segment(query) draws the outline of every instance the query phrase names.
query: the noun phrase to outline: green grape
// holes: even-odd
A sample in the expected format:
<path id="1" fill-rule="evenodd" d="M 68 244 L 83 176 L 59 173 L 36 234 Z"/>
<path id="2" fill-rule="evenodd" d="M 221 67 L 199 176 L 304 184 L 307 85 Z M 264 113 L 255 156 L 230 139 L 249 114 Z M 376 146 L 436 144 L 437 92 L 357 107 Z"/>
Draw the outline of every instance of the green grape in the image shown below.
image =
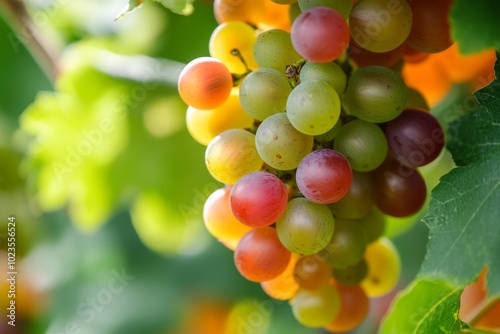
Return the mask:
<path id="1" fill-rule="evenodd" d="M 251 172 L 258 171 L 262 167 L 263 161 L 259 156 L 255 146 L 255 135 L 247 131 L 240 129 L 230 129 L 222 133 L 213 139 L 208 146 L 205 153 L 205 160 L 207 168 L 211 175 L 217 180 L 223 183 L 229 184 L 233 184 L 241 177 Z"/>
<path id="2" fill-rule="evenodd" d="M 325 133 L 320 135 L 314 136 L 314 139 L 318 142 L 322 144 L 325 144 L 332 141 L 338 134 L 343 124 L 343 122 L 341 118 L 337 121 L 338 122 L 334 125 L 335 126 Z"/>
<path id="3" fill-rule="evenodd" d="M 326 205 L 318 204 L 310 201 L 302 197 L 298 197 L 289 201 L 284 214 L 280 217 L 276 223 L 276 229 L 280 240 L 285 247 L 293 252 L 304 255 L 309 255 L 317 253 L 326 246 L 331 239 L 334 232 L 335 225 L 333 216 Z"/>
<path id="4" fill-rule="evenodd" d="M 412 11 L 406 0 L 359 0 L 354 6 L 350 14 L 349 20 L 351 35 L 357 44 L 369 51 L 381 53 L 390 51 L 401 45 L 409 35 L 412 27 Z"/>
<path id="5" fill-rule="evenodd" d="M 317 63 L 309 61 L 303 65 L 300 71 L 300 78 L 301 82 L 313 80 L 317 80 L 324 81 L 331 85 L 340 96 L 344 91 L 346 86 L 347 80 L 346 74 L 339 65 L 333 62 L 321 63 Z"/>
<path id="6" fill-rule="evenodd" d="M 360 226 L 364 233 L 366 237 L 367 242 L 370 243 L 374 242 L 384 234 L 386 224 L 386 220 L 385 216 L 377 207 L 373 207 L 369 213 L 363 217 L 359 219 L 353 221 Z"/>
<path id="7" fill-rule="evenodd" d="M 365 172 L 372 171 L 381 165 L 384 161 L 388 152 L 388 145 L 386 137 L 384 133 L 376 124 L 370 123 L 357 119 L 343 125 L 335 139 L 333 148 L 343 154 L 349 161 L 354 171 Z"/>
<path id="8" fill-rule="evenodd" d="M 285 72 L 287 65 L 293 64 L 302 58 L 293 47 L 289 33 L 280 29 L 271 29 L 260 34 L 257 39 L 253 47 L 253 51 L 257 64 L 262 68 L 273 68 L 283 73 Z"/>
<path id="9" fill-rule="evenodd" d="M 296 87 L 288 97 L 286 108 L 288 117 L 291 123 L 296 129 L 305 134 L 313 136 L 323 134 L 335 126 L 340 116 L 340 100 L 338 95 L 334 89 L 327 83 L 323 81 L 311 80 L 303 82 Z"/>
<path id="10" fill-rule="evenodd" d="M 336 202 L 329 204 L 328 205 L 333 214 L 337 217 L 352 219 L 356 219 L 361 218 L 367 214 L 371 210 L 375 203 L 375 192 L 374 188 L 375 184 L 372 174 L 369 173 L 353 172 L 353 177 L 351 185 L 347 193 L 341 199 Z"/>
<path id="11" fill-rule="evenodd" d="M 340 219 L 335 219 L 335 230 L 332 238 L 325 248 L 319 252 L 319 256 L 328 263 L 335 269 L 342 269 L 355 264 L 363 258 L 367 245 L 366 238 L 360 227 L 348 220 Z"/>
<path id="12" fill-rule="evenodd" d="M 402 78 L 395 72 L 387 68 L 379 66 L 366 66 L 354 72 L 348 81 L 344 96 L 343 106 L 348 112 L 357 117 L 368 122 L 380 123 L 387 122 L 397 117 L 403 111 L 408 99 L 408 90 Z"/>
<path id="13" fill-rule="evenodd" d="M 321 288 L 313 290 L 299 289 L 296 295 L 291 301 L 292 311 L 297 321 L 306 326 L 313 327 L 320 327 L 325 326 L 329 323 L 334 320 L 339 313 L 341 308 L 341 304 L 339 292 L 331 284 L 327 284 Z"/>
<path id="14" fill-rule="evenodd" d="M 405 106 L 405 109 L 420 109 L 429 110 L 430 108 L 424 96 L 417 90 L 413 88 L 409 87 L 408 88 L 408 100 Z"/>
<path id="15" fill-rule="evenodd" d="M 244 78 L 241 84 L 239 96 L 242 107 L 247 113 L 256 119 L 261 121 L 273 114 L 284 112 L 286 108 L 287 99 L 292 89 L 285 75 L 277 70 L 272 68 L 261 68 L 251 73 Z"/>
<path id="16" fill-rule="evenodd" d="M 298 3 L 302 11 L 305 11 L 311 8 L 319 6 L 326 6 L 331 8 L 337 11 L 346 19 L 349 17 L 351 10 L 353 6 L 353 0 L 299 0 Z"/>
<path id="17" fill-rule="evenodd" d="M 290 5 L 289 10 L 289 14 L 290 22 L 292 22 L 293 24 L 294 21 L 302 12 L 300 8 L 298 3 L 297 2 L 295 3 Z"/>
<path id="18" fill-rule="evenodd" d="M 346 285 L 357 285 L 367 276 L 368 272 L 368 266 L 366 260 L 363 258 L 362 260 L 355 264 L 342 269 L 333 269 L 333 276 L 336 281 Z"/>
<path id="19" fill-rule="evenodd" d="M 312 152 L 314 139 L 310 136 L 304 134 L 296 130 L 291 124 L 286 113 L 279 113 L 269 117 L 262 122 L 256 132 L 256 147 L 259 154 L 264 162 L 273 168 L 280 170 L 292 170 L 298 167 L 301 160 L 308 154 Z"/>

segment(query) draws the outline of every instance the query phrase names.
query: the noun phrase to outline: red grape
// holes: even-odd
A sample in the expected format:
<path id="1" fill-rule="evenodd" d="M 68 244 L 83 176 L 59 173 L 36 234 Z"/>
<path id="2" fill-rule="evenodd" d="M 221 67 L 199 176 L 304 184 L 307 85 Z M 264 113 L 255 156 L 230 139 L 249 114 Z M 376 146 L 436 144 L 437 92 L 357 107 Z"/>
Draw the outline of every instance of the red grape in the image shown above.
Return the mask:
<path id="1" fill-rule="evenodd" d="M 286 186 L 279 178 L 272 174 L 267 172 L 260 171 L 247 174 L 238 180 L 231 190 L 230 199 L 231 210 L 237 219 L 246 225 L 253 227 L 265 227 L 275 222 L 285 211 L 288 199 L 288 191 Z"/>
<path id="2" fill-rule="evenodd" d="M 252 230 L 245 235 L 239 242 L 234 254 L 234 259 L 236 267 L 242 276 L 244 276 L 247 280 L 255 282 L 261 282 L 273 279 L 282 273 L 286 268 L 290 260 L 291 252 L 284 247 L 281 243 L 274 228 L 270 227 L 265 227 Z"/>
<path id="3" fill-rule="evenodd" d="M 319 6 L 310 9 L 304 12 L 296 18 L 292 26 L 291 33 L 292 44 L 300 55 L 308 60 L 316 62 L 329 62 L 338 58 L 345 50 L 349 43 L 350 35 L 349 28 L 344 18 L 336 11 L 328 7 L 323 6 Z"/>
<path id="4" fill-rule="evenodd" d="M 385 132 L 389 145 L 389 149 L 392 154 L 400 163 L 413 168 L 423 166 L 431 162 L 437 158 L 443 149 L 444 143 L 444 135 L 442 127 L 436 118 L 430 114 L 422 110 L 416 109 L 407 109 L 395 119 L 389 122 L 385 128 Z"/>
<path id="5" fill-rule="evenodd" d="M 305 197 L 314 202 L 322 204 L 327 204 L 335 202 L 341 199 L 348 191 L 351 185 L 353 175 L 351 167 L 348 160 L 340 153 L 331 149 L 321 149 L 312 152 L 305 157 L 298 166 L 296 176 L 297 185 L 299 189 Z"/>

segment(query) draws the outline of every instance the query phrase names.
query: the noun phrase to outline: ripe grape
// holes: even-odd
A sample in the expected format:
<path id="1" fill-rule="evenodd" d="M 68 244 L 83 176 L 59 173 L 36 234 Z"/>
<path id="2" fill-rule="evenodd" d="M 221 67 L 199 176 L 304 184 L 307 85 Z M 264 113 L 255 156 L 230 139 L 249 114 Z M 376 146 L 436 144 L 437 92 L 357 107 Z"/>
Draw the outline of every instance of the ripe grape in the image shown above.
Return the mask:
<path id="1" fill-rule="evenodd" d="M 343 106 L 352 114 L 362 120 L 369 122 L 380 123 L 387 122 L 399 116 L 403 111 L 408 99 L 408 90 L 402 78 L 395 72 L 390 69 L 380 66 L 366 66 L 354 72 L 348 81 L 344 97 Z"/>
<path id="2" fill-rule="evenodd" d="M 296 180 L 298 188 L 305 197 L 314 202 L 324 204 L 332 203 L 341 199 L 348 191 L 351 185 L 352 179 L 352 171 L 349 162 L 343 155 L 336 151 L 331 149 L 321 149 L 312 152 L 303 159 L 297 169 L 296 176 Z"/>
<path id="3" fill-rule="evenodd" d="M 256 40 L 253 49 L 254 56 L 257 63 L 261 68 L 273 68 L 283 73 L 284 73 L 287 65 L 291 65 L 300 60 L 301 56 L 296 51 L 293 47 L 289 33 L 280 29 L 272 29 L 259 34 Z"/>
<path id="4" fill-rule="evenodd" d="M 366 318 L 368 314 L 370 306 L 370 302 L 368 297 L 364 290 L 359 286 L 349 286 L 341 284 L 337 282 L 332 283 L 339 293 L 341 308 L 339 313 L 335 319 L 324 328 L 327 330 L 333 332 L 347 332 L 352 330 L 359 326 Z"/>
<path id="5" fill-rule="evenodd" d="M 330 7 L 338 12 L 346 19 L 348 18 L 350 13 L 353 6 L 353 0 L 299 0 L 298 3 L 302 11 L 305 11 L 315 7 L 322 6 Z"/>
<path id="6" fill-rule="evenodd" d="M 263 163 L 257 152 L 255 145 L 255 135 L 247 131 L 240 129 L 232 129 L 224 132 L 213 139 L 208 146 L 205 153 L 205 158 L 207 169 L 214 178 L 221 182 L 228 184 L 233 184 L 244 175 L 248 173 L 260 170 Z"/>
<path id="7" fill-rule="evenodd" d="M 451 30 L 449 19 L 450 11 L 454 0 L 442 0 L 438 1 L 428 0 L 408 1 L 413 14 L 413 22 L 410 33 L 406 42 L 415 49 L 421 51 L 428 53 L 435 53 L 443 51 L 452 45 Z"/>
<path id="8" fill-rule="evenodd" d="M 367 246 L 365 257 L 368 265 L 368 275 L 360 284 L 369 297 L 378 297 L 389 293 L 396 285 L 399 279 L 401 268 L 400 258 L 397 250 L 393 244 L 389 239 L 383 237 Z"/>
<path id="9" fill-rule="evenodd" d="M 239 101 L 238 88 L 233 88 L 232 92 L 225 102 L 220 106 L 211 110 L 201 110 L 190 106 L 187 110 L 186 117 L 186 126 L 191 136 L 202 145 L 206 146 L 219 134 L 227 130 L 237 128 L 241 129 L 245 128 L 249 128 L 253 125 L 254 119 L 244 111 Z"/>
<path id="10" fill-rule="evenodd" d="M 444 146 L 444 135 L 443 130 L 437 119 L 430 114 L 422 110 L 416 109 L 406 109 L 403 113 L 386 125 L 385 130 L 392 156 L 396 158 L 401 163 L 412 168 L 424 166 L 435 160 L 441 152 Z"/>
<path id="11" fill-rule="evenodd" d="M 353 38 L 358 45 L 372 52 L 387 52 L 393 50 L 402 44 L 408 36 L 412 27 L 412 11 L 406 0 L 392 1 L 394 0 L 359 0 L 353 7 L 349 17 L 350 31 Z"/>
<path id="12" fill-rule="evenodd" d="M 265 281 L 261 282 L 261 286 L 264 292 L 271 297 L 275 299 L 282 300 L 287 300 L 291 298 L 295 295 L 299 288 L 299 286 L 295 280 L 294 276 L 294 272 L 295 266 L 297 262 L 301 257 L 300 255 L 295 253 L 291 253 L 291 258 L 287 267 L 280 275 L 270 280 Z"/>
<path id="13" fill-rule="evenodd" d="M 230 188 L 226 187 L 217 190 L 208 197 L 203 208 L 203 219 L 206 227 L 210 234 L 221 242 L 227 247 L 232 250 L 235 249 L 239 241 L 251 228 L 241 223 L 233 214 L 230 208 L 229 198 Z"/>
<path id="14" fill-rule="evenodd" d="M 277 70 L 272 68 L 261 68 L 251 73 L 244 78 L 241 84 L 240 91 L 240 102 L 246 112 L 254 118 L 261 121 L 274 114 L 284 112 L 286 108 L 287 99 L 292 89 L 285 75 Z"/>
<path id="15" fill-rule="evenodd" d="M 376 204 L 381 211 L 389 215 L 396 217 L 405 217 L 414 214 L 420 210 L 424 204 L 427 194 L 426 185 L 420 173 L 415 169 L 401 165 L 399 162 L 391 159 L 387 161 L 374 172 L 376 187 Z"/>
<path id="16" fill-rule="evenodd" d="M 276 229 L 280 240 L 285 247 L 293 252 L 304 255 L 310 255 L 316 253 L 325 247 L 333 236 L 335 224 L 333 216 L 327 206 L 312 202 L 302 197 L 298 197 L 289 201 L 284 214 L 280 217 L 276 223 Z"/>
<path id="17" fill-rule="evenodd" d="M 185 103 L 198 109 L 208 110 L 216 108 L 223 104 L 230 95 L 233 85 L 232 77 L 230 72 L 226 66 L 220 61 L 214 58 L 206 57 L 201 57 L 192 61 L 184 67 L 180 74 L 178 82 L 178 90 L 181 97 Z"/>
<path id="18" fill-rule="evenodd" d="M 388 143 L 383 131 L 375 124 L 357 119 L 343 125 L 335 139 L 334 148 L 342 154 L 348 159 L 351 166 L 354 171 L 362 172 L 366 172 L 374 170 L 382 164 L 387 156 L 388 148 Z"/>
<path id="19" fill-rule="evenodd" d="M 249 22 L 255 24 L 260 21 L 264 14 L 264 0 L 214 0 L 214 14 L 218 23 L 233 21 Z"/>
<path id="20" fill-rule="evenodd" d="M 333 87 L 339 96 L 344 92 L 346 85 L 347 81 L 347 77 L 345 73 L 339 65 L 333 62 L 323 63 L 317 63 L 309 61 L 305 63 L 302 67 L 300 71 L 300 78 L 301 82 L 315 80 L 323 81 L 328 83 Z"/>
<path id="21" fill-rule="evenodd" d="M 291 125 L 286 113 L 278 113 L 266 118 L 260 125 L 256 133 L 256 147 L 260 156 L 265 163 L 273 168 L 280 170 L 292 170 L 296 168 L 304 157 L 312 151 L 313 147 L 313 137 L 302 133 L 297 130 Z"/>
<path id="22" fill-rule="evenodd" d="M 288 201 L 287 188 L 279 178 L 274 175 L 267 172 L 259 171 L 251 173 L 245 175 L 236 182 L 231 190 L 230 201 L 231 210 L 237 219 L 244 224 L 253 228 L 267 226 L 273 224 L 284 212 Z"/>
<path id="23" fill-rule="evenodd" d="M 296 319 L 305 326 L 314 327 L 321 327 L 326 325 L 332 321 L 339 313 L 341 308 L 341 301 L 339 293 L 336 288 L 329 284 L 327 284 L 320 288 L 315 290 L 300 289 L 292 300 L 291 304 L 293 313 Z"/>
<path id="24" fill-rule="evenodd" d="M 230 21 L 219 25 L 213 32 L 209 41 L 209 51 L 211 56 L 218 59 L 224 63 L 231 73 L 246 73 L 246 67 L 240 59 L 232 54 L 233 49 L 238 50 L 245 61 L 247 66 L 251 69 L 257 69 L 258 67 L 253 55 L 253 47 L 256 40 L 256 36 L 252 27 L 244 22 L 236 21 Z"/>
<path id="25" fill-rule="evenodd" d="M 317 255 L 310 255 L 301 258 L 296 264 L 294 270 L 294 278 L 298 285 L 302 288 L 311 290 L 320 288 L 328 283 L 332 276 L 332 268 Z"/>
<path id="26" fill-rule="evenodd" d="M 338 94 L 328 83 L 323 81 L 312 80 L 303 82 L 293 89 L 288 98 L 286 105 L 287 114 L 291 124 L 298 130 L 303 133 L 311 136 L 324 134 L 332 128 L 338 121 L 340 114 L 340 100 Z"/>
<path id="27" fill-rule="evenodd" d="M 261 282 L 273 279 L 282 273 L 288 265 L 292 253 L 284 247 L 279 240 L 275 229 L 271 227 L 264 227 L 251 230 L 239 242 L 234 253 L 234 259 L 236 267 L 242 276 L 251 281 L 256 282 Z"/>
<path id="28" fill-rule="evenodd" d="M 297 17 L 293 23 L 291 31 L 291 37 L 293 45 L 299 54 L 306 59 L 315 62 L 329 62 L 335 60 L 344 52 L 348 45 L 350 36 L 349 28 L 345 19 L 336 11 L 328 7 L 322 6 L 318 6 L 305 11 Z"/>
<path id="29" fill-rule="evenodd" d="M 395 65 L 403 56 L 403 52 L 405 48 L 405 44 L 404 43 L 392 50 L 385 52 L 372 52 L 365 49 L 359 46 L 355 41 L 351 40 L 349 50 L 351 57 L 357 65 L 361 67 L 370 66 L 381 66 L 390 67 Z"/>

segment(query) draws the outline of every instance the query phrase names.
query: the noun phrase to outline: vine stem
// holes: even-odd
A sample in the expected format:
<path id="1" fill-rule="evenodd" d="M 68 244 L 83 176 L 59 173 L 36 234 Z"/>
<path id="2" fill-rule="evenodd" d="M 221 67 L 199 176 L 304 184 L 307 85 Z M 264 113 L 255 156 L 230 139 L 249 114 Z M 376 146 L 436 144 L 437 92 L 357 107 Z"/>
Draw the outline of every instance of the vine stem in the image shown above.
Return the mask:
<path id="1" fill-rule="evenodd" d="M 17 52 L 18 44 L 22 42 L 45 73 L 48 78 L 53 82 L 60 72 L 58 64 L 59 57 L 55 51 L 47 46 L 50 45 L 44 40 L 28 13 L 22 0 L 0 0 L 0 13 L 3 13 L 5 19 L 9 24 L 15 33 L 8 37 L 15 52 Z"/>

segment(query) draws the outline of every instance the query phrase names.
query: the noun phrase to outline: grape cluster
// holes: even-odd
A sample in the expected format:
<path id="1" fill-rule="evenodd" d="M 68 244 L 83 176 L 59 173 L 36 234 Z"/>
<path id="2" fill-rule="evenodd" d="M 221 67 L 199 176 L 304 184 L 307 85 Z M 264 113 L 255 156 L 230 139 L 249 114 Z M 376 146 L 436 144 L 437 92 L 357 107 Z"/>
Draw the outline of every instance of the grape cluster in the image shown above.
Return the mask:
<path id="1" fill-rule="evenodd" d="M 399 256 L 391 241 L 383 236 L 386 216 L 405 217 L 417 213 L 425 203 L 427 191 L 425 183 L 418 169 L 436 159 L 444 147 L 443 131 L 438 121 L 423 108 L 428 108 L 418 92 L 409 90 L 397 69 L 397 62 L 422 60 L 428 52 L 438 52 L 450 46 L 449 29 L 445 26 L 451 1 L 442 2 L 399 0 L 359 0 L 353 5 L 353 0 L 277 0 L 243 1 L 215 0 L 214 6 L 215 15 L 220 24 L 212 34 L 209 44 L 210 57 L 196 58 L 184 68 L 179 80 L 179 94 L 189 106 L 186 118 L 188 130 L 196 141 L 207 146 L 205 160 L 208 172 L 224 186 L 209 196 L 204 207 L 203 216 L 208 232 L 233 251 L 236 268 L 248 280 L 259 283 L 270 297 L 289 301 L 295 318 L 306 326 L 323 327 L 332 332 L 348 331 L 358 326 L 368 314 L 369 297 L 383 296 L 396 286 L 400 271 Z M 291 27 L 286 25 L 283 13 L 293 21 Z"/>

